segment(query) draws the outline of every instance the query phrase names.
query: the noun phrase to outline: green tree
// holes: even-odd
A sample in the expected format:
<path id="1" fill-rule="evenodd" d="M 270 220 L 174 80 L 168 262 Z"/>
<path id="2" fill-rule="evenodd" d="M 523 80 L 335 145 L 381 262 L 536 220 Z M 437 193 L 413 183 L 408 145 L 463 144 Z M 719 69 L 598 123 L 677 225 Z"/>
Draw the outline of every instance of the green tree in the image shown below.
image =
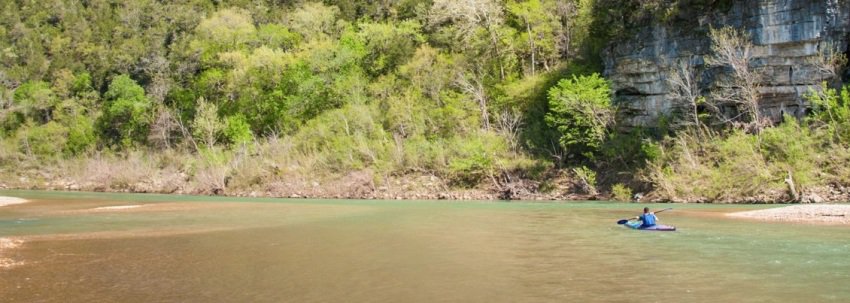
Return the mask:
<path id="1" fill-rule="evenodd" d="M 202 98 L 197 101 L 197 110 L 193 124 L 193 134 L 195 138 L 210 149 L 214 147 L 221 132 L 224 127 L 224 124 L 218 116 L 218 108 L 215 104 L 208 102 Z"/>
<path id="2" fill-rule="evenodd" d="M 67 121 L 67 141 L 63 150 L 66 155 L 76 155 L 83 154 L 93 149 L 95 146 L 97 138 L 95 130 L 95 120 L 87 116 L 81 115 L 80 116 L 76 116 L 69 121 Z"/>
<path id="3" fill-rule="evenodd" d="M 59 99 L 50 87 L 48 83 L 41 81 L 31 81 L 23 84 L 14 91 L 14 101 L 18 111 L 25 115 L 25 116 L 41 123 L 48 123 L 52 118 L 52 111 L 54 106 L 58 103 Z"/>
<path id="4" fill-rule="evenodd" d="M 252 142 L 254 138 L 250 126 L 246 120 L 245 116 L 240 114 L 239 114 L 225 118 L 225 125 L 223 131 L 224 136 L 229 143 L 237 145 L 243 145 Z"/>
<path id="5" fill-rule="evenodd" d="M 325 5 L 320 2 L 307 2 L 297 7 L 295 11 L 287 14 L 285 23 L 290 29 L 304 37 L 311 39 L 321 39 L 324 37 L 335 36 L 337 32 L 337 19 L 340 12 L 338 8 L 334 6 L 329 6 Z"/>
<path id="6" fill-rule="evenodd" d="M 562 25 L 556 17 L 557 8 L 554 2 L 542 0 L 532 0 L 528 1 L 508 1 L 507 6 L 508 10 L 521 26 L 520 39 L 527 42 L 520 45 L 522 50 L 526 55 L 531 76 L 535 75 L 539 65 L 541 65 L 548 71 L 550 67 L 559 57 L 557 45 L 557 36 L 560 31 Z"/>
<path id="7" fill-rule="evenodd" d="M 825 82 L 819 91 L 812 90 L 806 95 L 806 99 L 813 104 L 813 114 L 807 119 L 817 126 L 823 126 L 828 136 L 837 142 L 846 143 L 850 143 L 850 86 L 844 86 L 841 91 L 827 87 Z"/>
<path id="8" fill-rule="evenodd" d="M 127 75 L 121 75 L 114 78 L 104 96 L 106 100 L 105 110 L 98 122 L 100 130 L 105 140 L 112 144 L 119 144 L 125 147 L 129 147 L 136 143 L 145 143 L 152 119 L 152 103 L 147 99 L 143 88 Z"/>
<path id="9" fill-rule="evenodd" d="M 550 111 L 545 117 L 547 124 L 557 129 L 561 135 L 559 142 L 569 153 L 582 156 L 588 159 L 594 159 L 606 137 L 613 120 L 614 109 L 612 105 L 609 85 L 607 81 L 598 74 L 593 74 L 589 76 L 575 76 L 571 79 L 563 79 L 554 87 L 549 90 L 549 101 Z"/>
<path id="10" fill-rule="evenodd" d="M 504 80 L 510 78 L 511 69 L 510 54 L 507 50 L 514 34 L 511 28 L 504 26 L 504 10 L 499 2 L 490 0 L 435 0 L 429 12 L 429 23 L 432 27 L 440 28 L 448 33 L 448 37 L 444 38 L 446 43 L 467 54 L 477 70 L 489 70 L 493 69 L 500 80 Z"/>
<path id="11" fill-rule="evenodd" d="M 201 54 L 201 61 L 208 64 L 217 61 L 217 53 L 246 48 L 248 43 L 256 40 L 256 28 L 253 20 L 249 12 L 238 8 L 228 8 L 215 13 L 210 17 L 200 22 L 195 30 L 196 34 L 196 39 L 191 44 L 191 49 Z"/>
<path id="12" fill-rule="evenodd" d="M 256 35 L 256 44 L 259 46 L 265 46 L 271 48 L 277 48 L 287 50 L 293 49 L 299 44 L 301 43 L 302 37 L 298 34 L 291 31 L 285 26 L 277 24 L 263 24 L 258 27 Z"/>
<path id="13" fill-rule="evenodd" d="M 364 42 L 367 55 L 364 61 L 365 69 L 373 75 L 377 75 L 384 74 L 395 69 L 398 66 L 403 64 L 412 56 L 418 45 L 424 41 L 424 37 L 421 32 L 421 25 L 417 22 L 408 20 L 398 23 L 363 23 L 359 24 L 359 36 Z"/>

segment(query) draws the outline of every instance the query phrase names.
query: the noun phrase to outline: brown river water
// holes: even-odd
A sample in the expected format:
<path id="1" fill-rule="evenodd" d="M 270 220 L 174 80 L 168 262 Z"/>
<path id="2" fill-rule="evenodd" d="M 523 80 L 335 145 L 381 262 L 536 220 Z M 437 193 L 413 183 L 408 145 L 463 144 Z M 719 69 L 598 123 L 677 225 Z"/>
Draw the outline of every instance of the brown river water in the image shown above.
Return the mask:
<path id="1" fill-rule="evenodd" d="M 29 203 L 0 207 L 0 302 L 850 302 L 850 227 L 771 223 L 732 219 L 722 216 L 727 212 L 776 206 L 688 205 L 648 205 L 653 208 L 674 207 L 672 211 L 659 214 L 662 223 L 678 226 L 677 232 L 653 232 L 630 230 L 616 224 L 616 220 L 637 214 L 644 205 L 602 202 L 546 203 L 249 199 L 158 195 L 100 194 L 22 191 L 2 191 L 0 195 L 28 198 Z"/>

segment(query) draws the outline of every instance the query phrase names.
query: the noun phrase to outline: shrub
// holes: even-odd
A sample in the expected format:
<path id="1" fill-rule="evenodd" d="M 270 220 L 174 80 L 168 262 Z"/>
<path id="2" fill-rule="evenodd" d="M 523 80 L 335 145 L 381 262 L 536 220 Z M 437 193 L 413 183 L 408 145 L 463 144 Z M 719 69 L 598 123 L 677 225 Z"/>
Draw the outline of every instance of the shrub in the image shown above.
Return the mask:
<path id="1" fill-rule="evenodd" d="M 238 114 L 237 115 L 228 117 L 225 121 L 225 126 L 223 130 L 223 134 L 225 138 L 230 144 L 242 145 L 252 142 L 254 137 L 249 125 L 244 115 Z"/>
<path id="2" fill-rule="evenodd" d="M 808 119 L 817 127 L 824 125 L 828 136 L 839 142 L 846 143 L 850 143 L 850 86 L 844 86 L 840 93 L 837 90 L 829 88 L 824 84 L 820 92 L 812 90 L 806 95 L 806 99 L 813 104 L 813 115 Z"/>
<path id="3" fill-rule="evenodd" d="M 374 106 L 364 105 L 347 105 L 342 108 L 327 111 L 310 121 L 293 136 L 297 151 L 306 155 L 317 155 L 322 159 L 323 168 L 337 172 L 349 171 L 375 165 L 384 166 L 389 154 L 390 142 L 389 137 L 377 120 L 377 110 Z"/>
<path id="4" fill-rule="evenodd" d="M 619 183 L 612 186 L 612 196 L 615 201 L 626 202 L 631 201 L 632 197 L 632 190 L 624 185 Z"/>
<path id="5" fill-rule="evenodd" d="M 446 145 L 446 141 L 438 138 L 429 139 L 422 136 L 417 136 L 403 141 L 403 160 L 401 166 L 410 169 L 422 169 L 436 171 L 444 171 L 448 164 L 447 155 L 448 151 L 444 148 Z"/>
<path id="6" fill-rule="evenodd" d="M 589 168 L 585 166 L 581 166 L 573 169 L 574 174 L 579 180 L 580 186 L 584 192 L 591 195 L 597 195 L 596 182 L 596 172 Z"/>
<path id="7" fill-rule="evenodd" d="M 777 127 L 766 129 L 762 132 L 761 148 L 766 160 L 771 166 L 772 175 L 778 177 L 790 175 L 798 189 L 811 185 L 817 180 L 817 162 L 820 152 L 817 141 L 808 128 L 800 124 L 792 117 L 786 116 L 784 122 Z"/>
<path id="8" fill-rule="evenodd" d="M 73 118 L 68 124 L 67 144 L 64 149 L 65 155 L 76 155 L 84 153 L 90 150 L 95 146 L 97 138 L 95 131 L 95 120 L 85 115 L 80 115 Z"/>
<path id="9" fill-rule="evenodd" d="M 618 167 L 625 169 L 636 167 L 639 168 L 644 166 L 648 161 L 651 162 L 660 156 L 660 150 L 658 144 L 650 137 L 640 130 L 632 130 L 624 133 L 618 132 L 612 132 L 602 146 L 600 153 L 604 157 L 604 161 Z"/>
<path id="10" fill-rule="evenodd" d="M 119 156 L 108 154 L 97 154 L 92 157 L 85 160 L 80 173 L 82 179 L 92 182 L 98 186 L 102 185 L 114 189 L 134 189 L 137 184 L 150 181 L 155 179 L 156 173 L 159 169 L 152 160 L 150 156 L 138 151 L 132 151 L 123 156 Z"/>
<path id="11" fill-rule="evenodd" d="M 51 157 L 60 155 L 67 142 L 68 129 L 56 122 L 52 121 L 45 124 L 37 126 L 31 126 L 20 128 L 18 134 L 20 152 L 30 155 Z"/>
<path id="12" fill-rule="evenodd" d="M 195 182 L 195 192 L 207 194 L 222 194 L 227 187 L 230 177 L 232 171 L 231 162 L 233 156 L 231 152 L 215 148 L 203 149 L 199 150 L 199 156 L 195 163 L 191 167 L 192 171 L 192 175 Z"/>
<path id="13" fill-rule="evenodd" d="M 208 148 L 212 148 L 214 146 L 219 135 L 224 126 L 217 113 L 218 109 L 216 105 L 201 98 L 198 102 L 198 106 L 194 121 L 193 122 L 193 136 Z"/>
<path id="14" fill-rule="evenodd" d="M 451 176 L 453 182 L 458 185 L 469 187 L 475 186 L 487 177 L 491 176 L 494 165 L 493 159 L 482 150 L 481 152 L 473 153 L 465 157 L 454 159 L 449 163 L 449 169 Z"/>
<path id="15" fill-rule="evenodd" d="M 787 117 L 778 127 L 766 128 L 759 136 L 736 130 L 723 136 L 713 135 L 696 136 L 681 132 L 676 138 L 668 138 L 662 143 L 660 157 L 650 163 L 646 171 L 656 190 L 663 198 L 680 201 L 731 202 L 753 201 L 753 199 L 767 199 L 771 200 L 795 198 L 793 193 L 819 185 L 825 185 L 829 178 L 820 178 L 829 170 L 834 171 L 828 175 L 841 176 L 844 172 L 830 168 L 844 162 L 841 155 L 846 154 L 838 146 L 826 144 L 814 133 L 791 117 Z"/>
<path id="16" fill-rule="evenodd" d="M 479 184 L 487 178 L 492 176 L 501 165 L 499 159 L 506 157 L 505 153 L 509 150 L 507 143 L 503 138 L 493 133 L 481 131 L 481 133 L 467 137 L 456 137 L 450 140 L 448 148 L 450 149 L 448 164 L 448 172 L 452 183 L 464 187 L 472 187 Z"/>

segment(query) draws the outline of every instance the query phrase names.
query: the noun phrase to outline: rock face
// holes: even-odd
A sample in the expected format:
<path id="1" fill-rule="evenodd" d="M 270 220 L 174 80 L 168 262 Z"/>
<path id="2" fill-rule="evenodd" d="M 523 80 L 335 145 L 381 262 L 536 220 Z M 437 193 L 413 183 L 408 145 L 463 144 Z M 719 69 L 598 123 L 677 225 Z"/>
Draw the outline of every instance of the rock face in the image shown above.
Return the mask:
<path id="1" fill-rule="evenodd" d="M 729 75 L 729 71 L 721 67 L 708 67 L 705 62 L 710 49 L 709 29 L 730 26 L 746 31 L 752 36 L 754 58 L 749 65 L 764 76 L 760 84 L 762 116 L 778 121 L 785 114 L 802 116 L 809 105 L 801 97 L 812 87 L 818 87 L 824 80 L 832 80 L 812 63 L 812 58 L 827 47 L 847 54 L 850 40 L 850 0 L 760 0 L 736 1 L 729 7 L 715 11 L 681 11 L 674 21 L 664 23 L 657 21 L 637 26 L 635 33 L 625 39 L 613 42 L 603 54 L 606 76 L 611 79 L 617 102 L 623 110 L 623 120 L 627 125 L 654 127 L 664 116 L 679 120 L 694 109 L 685 102 L 673 98 L 668 80 L 673 70 L 682 64 L 693 65 L 701 94 L 708 97 L 711 90 L 721 85 L 719 80 Z"/>

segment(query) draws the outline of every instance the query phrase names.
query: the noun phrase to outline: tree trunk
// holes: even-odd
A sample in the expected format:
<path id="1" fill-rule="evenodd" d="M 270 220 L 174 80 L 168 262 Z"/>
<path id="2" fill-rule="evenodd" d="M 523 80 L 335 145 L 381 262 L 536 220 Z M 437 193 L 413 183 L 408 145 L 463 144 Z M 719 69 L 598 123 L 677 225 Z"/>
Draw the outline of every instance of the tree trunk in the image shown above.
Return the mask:
<path id="1" fill-rule="evenodd" d="M 525 20 L 527 30 L 529 43 L 531 52 L 531 74 L 533 77 L 536 73 L 536 60 L 535 55 L 536 51 L 534 42 L 534 38 L 532 32 L 530 24 L 527 19 Z"/>
<path id="2" fill-rule="evenodd" d="M 797 192 L 796 188 L 791 171 L 789 170 L 787 173 L 787 177 L 785 178 L 785 182 L 788 186 L 789 190 L 789 194 L 790 194 L 793 200 L 793 201 L 798 202 L 800 201 L 800 197 L 798 192 Z"/>

